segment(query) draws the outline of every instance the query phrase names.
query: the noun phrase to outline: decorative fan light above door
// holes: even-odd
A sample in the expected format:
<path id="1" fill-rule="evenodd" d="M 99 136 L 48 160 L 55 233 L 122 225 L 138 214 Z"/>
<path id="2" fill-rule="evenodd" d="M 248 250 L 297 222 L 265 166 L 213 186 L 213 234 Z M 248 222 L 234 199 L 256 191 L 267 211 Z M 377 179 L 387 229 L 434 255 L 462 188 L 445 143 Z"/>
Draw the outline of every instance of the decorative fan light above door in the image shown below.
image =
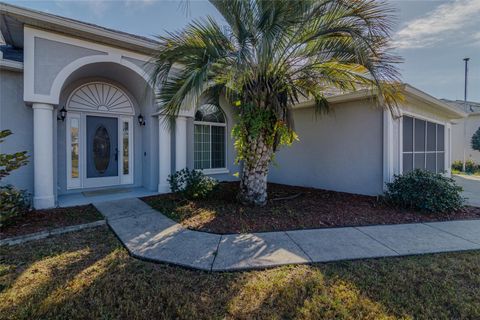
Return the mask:
<path id="1" fill-rule="evenodd" d="M 69 98 L 67 105 L 68 105 L 68 109 L 73 110 L 89 112 L 98 112 L 118 114 L 123 114 L 134 115 L 134 110 L 133 105 L 127 94 L 122 90 L 114 85 L 102 82 L 91 82 L 81 86 L 74 91 Z"/>

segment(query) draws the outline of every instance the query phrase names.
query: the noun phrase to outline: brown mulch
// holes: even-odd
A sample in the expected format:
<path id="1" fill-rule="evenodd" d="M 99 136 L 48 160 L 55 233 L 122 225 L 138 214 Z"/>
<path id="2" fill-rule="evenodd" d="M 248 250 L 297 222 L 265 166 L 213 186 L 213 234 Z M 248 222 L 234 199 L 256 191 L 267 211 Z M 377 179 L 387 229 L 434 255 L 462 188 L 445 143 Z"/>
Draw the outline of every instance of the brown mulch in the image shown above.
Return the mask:
<path id="1" fill-rule="evenodd" d="M 182 199 L 175 195 L 171 194 L 147 197 L 142 199 L 147 203 L 164 214 L 191 229 L 217 233 L 257 232 L 336 227 L 425 222 L 470 219 L 480 219 L 480 208 L 468 206 L 461 210 L 447 214 L 443 213 L 423 213 L 411 210 L 398 209 L 387 205 L 380 198 L 318 189 L 274 184 L 268 184 L 269 202 L 265 207 L 252 207 L 240 205 L 236 200 L 236 195 L 238 188 L 238 183 L 222 183 L 219 188 L 209 199 L 191 201 Z M 279 198 L 287 198 L 283 200 L 274 200 Z"/>
<path id="2" fill-rule="evenodd" d="M 58 208 L 43 210 L 32 210 L 20 216 L 15 217 L 8 220 L 7 224 L 1 227 L 0 239 L 18 236 L 38 232 L 45 231 L 56 228 L 73 225 L 87 223 L 102 220 L 103 216 L 99 213 L 93 205 L 83 205 L 85 206 L 80 206 L 65 208 Z"/>

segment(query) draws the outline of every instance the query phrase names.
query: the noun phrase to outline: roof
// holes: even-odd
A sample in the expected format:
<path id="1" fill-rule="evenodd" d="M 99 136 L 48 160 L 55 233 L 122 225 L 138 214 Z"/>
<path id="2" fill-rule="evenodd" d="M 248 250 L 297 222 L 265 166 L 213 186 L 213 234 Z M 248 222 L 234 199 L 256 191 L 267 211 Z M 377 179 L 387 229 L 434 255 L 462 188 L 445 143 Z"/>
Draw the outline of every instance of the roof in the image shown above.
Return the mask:
<path id="1" fill-rule="evenodd" d="M 441 99 L 443 101 L 447 103 L 460 110 L 469 114 L 478 113 L 480 112 L 480 102 L 466 101 L 466 107 L 465 105 L 465 101 L 461 100 L 457 100 Z"/>
<path id="2" fill-rule="evenodd" d="M 402 92 L 405 96 L 413 98 L 433 107 L 448 113 L 452 119 L 464 118 L 468 115 L 457 107 L 434 97 L 406 83 L 401 84 Z M 374 97 L 375 93 L 371 90 L 365 89 L 354 91 L 354 92 L 329 95 L 327 93 L 327 100 L 331 103 L 340 103 L 359 100 Z M 295 108 L 301 108 L 310 107 L 314 105 L 313 99 L 296 105 Z"/>
<path id="3" fill-rule="evenodd" d="M 6 43 L 17 48 L 23 48 L 23 26 L 26 25 L 75 37 L 106 44 L 147 54 L 152 53 L 159 43 L 150 38 L 141 36 L 103 27 L 97 25 L 38 11 L 0 2 L 0 30 Z"/>

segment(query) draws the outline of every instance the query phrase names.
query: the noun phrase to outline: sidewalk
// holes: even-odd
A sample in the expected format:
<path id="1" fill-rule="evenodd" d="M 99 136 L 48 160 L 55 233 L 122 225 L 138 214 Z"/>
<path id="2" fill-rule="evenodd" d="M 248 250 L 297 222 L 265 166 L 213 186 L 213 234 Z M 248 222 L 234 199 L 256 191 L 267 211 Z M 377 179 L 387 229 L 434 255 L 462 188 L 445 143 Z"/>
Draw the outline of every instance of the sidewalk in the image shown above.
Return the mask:
<path id="1" fill-rule="evenodd" d="M 107 218 L 107 223 L 133 256 L 142 259 L 179 265 L 209 271 L 225 271 L 272 267 L 287 264 L 297 264 L 355 259 L 397 256 L 480 249 L 480 220 L 461 221 L 337 228 L 243 234 L 220 235 L 196 231 L 188 230 L 150 207 L 142 201 L 136 198 L 111 202 L 95 203 L 96 208 Z"/>

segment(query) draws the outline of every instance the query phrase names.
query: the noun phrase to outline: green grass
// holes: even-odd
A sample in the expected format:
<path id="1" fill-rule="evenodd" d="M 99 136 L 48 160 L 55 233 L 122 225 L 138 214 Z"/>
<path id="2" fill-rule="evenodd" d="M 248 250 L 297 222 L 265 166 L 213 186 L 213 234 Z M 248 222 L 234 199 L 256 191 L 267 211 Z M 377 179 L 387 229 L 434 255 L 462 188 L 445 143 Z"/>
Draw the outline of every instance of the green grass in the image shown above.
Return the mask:
<path id="1" fill-rule="evenodd" d="M 480 252 L 471 252 L 333 263 L 310 266 L 290 266 L 266 270 L 235 273 L 207 273 L 132 259 L 108 229 L 101 227 L 11 247 L 0 247 L 0 319 L 143 319 L 327 319 L 379 319 L 412 318 L 422 319 L 480 318 Z"/>

